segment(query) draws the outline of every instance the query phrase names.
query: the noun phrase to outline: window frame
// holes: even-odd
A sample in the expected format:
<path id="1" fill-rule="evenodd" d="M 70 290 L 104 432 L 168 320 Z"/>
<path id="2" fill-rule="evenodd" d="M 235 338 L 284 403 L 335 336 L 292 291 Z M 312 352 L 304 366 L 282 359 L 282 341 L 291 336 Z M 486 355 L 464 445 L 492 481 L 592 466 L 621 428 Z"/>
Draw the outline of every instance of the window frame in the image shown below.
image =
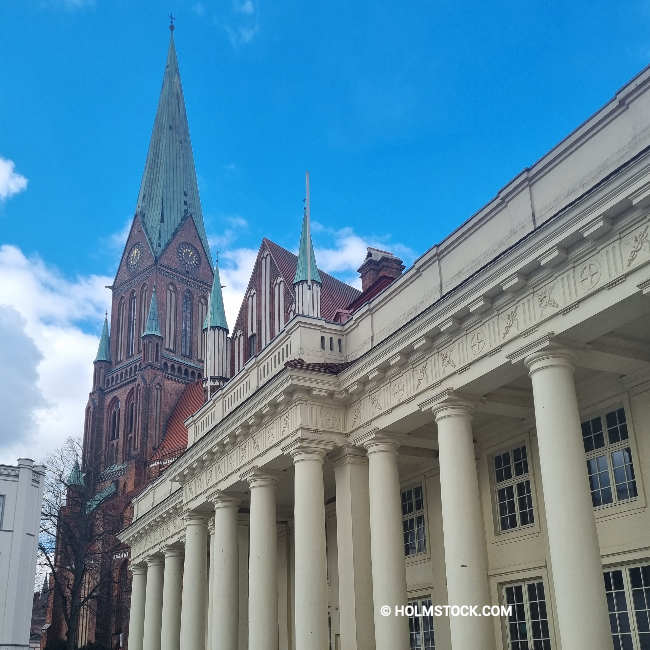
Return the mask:
<path id="1" fill-rule="evenodd" d="M 487 473 L 490 492 L 490 499 L 492 514 L 492 529 L 488 529 L 488 536 L 492 533 L 492 538 L 488 539 L 488 543 L 508 543 L 514 538 L 524 538 L 540 534 L 540 511 L 536 493 L 536 473 L 538 460 L 537 445 L 533 445 L 533 436 L 527 433 L 514 436 L 486 450 L 484 469 Z M 494 458 L 506 452 L 510 452 L 524 445 L 527 451 L 528 471 L 527 477 L 530 482 L 530 495 L 534 519 L 533 523 L 504 530 L 501 529 L 499 509 L 498 492 L 499 486 L 509 484 L 514 485 L 522 480 L 522 475 L 497 484 Z M 519 514 L 517 510 L 517 517 L 519 522 Z"/>
<path id="2" fill-rule="evenodd" d="M 424 518 L 424 537 L 425 549 L 421 552 L 409 555 L 405 554 L 404 558 L 407 563 L 418 563 L 430 559 L 430 550 L 431 540 L 428 528 L 428 504 L 426 490 L 426 480 L 423 476 L 421 480 L 411 481 L 400 486 L 400 505 L 403 493 L 418 487 L 422 489 L 422 509 L 414 511 L 406 515 L 402 514 L 402 522 L 411 518 L 416 520 L 421 514 Z M 403 539 L 403 527 L 402 529 L 402 541 Z"/>
<path id="3" fill-rule="evenodd" d="M 543 585 L 544 593 L 544 599 L 546 610 L 546 619 L 548 626 L 548 636 L 550 643 L 551 650 L 557 650 L 554 625 L 554 606 L 550 599 L 551 593 L 548 581 L 545 576 L 534 573 L 527 572 L 514 579 L 504 582 L 499 585 L 499 604 L 503 606 L 508 606 L 507 597 L 507 589 L 512 587 L 523 586 L 525 621 L 527 625 L 527 640 L 529 649 L 533 647 L 531 636 L 532 627 L 530 613 L 530 603 L 527 589 L 528 585 L 534 583 Z M 510 625 L 509 617 L 505 616 L 500 616 L 503 639 L 503 648 L 506 650 L 511 650 Z"/>
<path id="4" fill-rule="evenodd" d="M 422 607 L 426 601 L 428 603 L 427 607 L 434 606 L 434 601 L 431 593 L 424 594 L 414 595 L 408 597 L 408 605 Z M 436 650 L 436 639 L 435 635 L 436 633 L 435 616 L 430 616 L 432 625 L 431 630 L 433 634 L 433 647 L 429 650 Z M 409 647 L 410 649 L 411 636 L 412 632 L 411 631 L 410 622 L 413 617 L 409 617 Z M 420 632 L 423 634 L 423 628 L 422 624 L 424 619 L 421 615 L 418 618 L 420 622 L 421 628 Z M 423 646 L 422 650 L 427 650 L 427 648 Z"/>
<path id="5" fill-rule="evenodd" d="M 587 420 L 592 419 L 599 415 L 604 418 L 605 413 L 616 410 L 621 407 L 625 410 L 628 433 L 628 439 L 622 443 L 614 443 L 614 445 L 608 445 L 592 452 L 585 452 L 585 469 L 587 469 L 587 461 L 590 454 L 603 455 L 603 450 L 608 457 L 608 468 L 612 490 L 615 491 L 615 484 L 612 480 L 611 463 L 611 453 L 621 448 L 630 447 L 634 467 L 637 492 L 636 497 L 620 501 L 615 500 L 611 503 L 593 507 L 593 511 L 597 520 L 606 519 L 619 516 L 621 512 L 640 510 L 646 508 L 646 500 L 642 474 L 634 424 L 634 417 L 628 392 L 598 402 L 580 410 L 580 420 L 581 424 Z M 607 435 L 606 425 L 603 432 Z M 590 492 L 591 496 L 591 486 L 588 482 Z"/>
<path id="6" fill-rule="evenodd" d="M 626 608 L 634 650 L 640 649 L 638 624 L 636 614 L 634 595 L 630 575 L 630 571 L 634 569 L 640 569 L 645 566 L 650 566 L 650 559 L 638 559 L 632 562 L 621 564 L 603 565 L 603 574 L 618 571 L 622 571 L 624 591 L 626 602 Z M 609 611 L 609 606 L 610 600 L 608 597 L 608 608 L 609 614 L 616 613 L 620 613 L 621 609 L 614 612 Z"/>

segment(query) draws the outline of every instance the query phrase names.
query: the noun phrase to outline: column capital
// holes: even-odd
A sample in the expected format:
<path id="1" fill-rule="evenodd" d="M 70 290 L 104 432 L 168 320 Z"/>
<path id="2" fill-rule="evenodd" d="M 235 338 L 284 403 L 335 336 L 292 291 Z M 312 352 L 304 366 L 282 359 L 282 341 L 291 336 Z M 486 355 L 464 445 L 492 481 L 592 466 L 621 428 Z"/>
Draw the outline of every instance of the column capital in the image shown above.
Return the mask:
<path id="1" fill-rule="evenodd" d="M 261 487 L 269 487 L 276 488 L 279 478 L 279 477 L 276 473 L 267 471 L 260 470 L 259 467 L 255 466 L 240 474 L 240 478 L 248 482 L 251 489 Z"/>
<path id="2" fill-rule="evenodd" d="M 374 453 L 389 453 L 397 455 L 400 444 L 391 439 L 390 436 L 375 433 L 370 437 L 360 440 L 360 444 L 366 449 L 368 456 Z"/>
<path id="3" fill-rule="evenodd" d="M 146 558 L 146 562 L 148 567 L 157 566 L 164 564 L 164 556 L 158 554 L 154 554 Z"/>
<path id="4" fill-rule="evenodd" d="M 195 511 L 185 511 L 182 517 L 186 527 L 193 525 L 207 525 L 208 517 L 204 513 L 200 513 Z"/>
<path id="5" fill-rule="evenodd" d="M 212 502 L 215 510 L 226 508 L 233 508 L 238 509 L 241 502 L 241 499 L 235 497 L 220 490 L 218 490 L 208 495 L 207 500 Z"/>
<path id="6" fill-rule="evenodd" d="M 148 568 L 146 563 L 139 563 L 141 564 L 132 565 L 131 567 L 131 571 L 134 576 L 137 575 L 146 575 L 147 571 L 147 567 Z"/>
<path id="7" fill-rule="evenodd" d="M 446 390 L 439 395 L 439 399 L 431 406 L 431 411 L 434 415 L 437 423 L 444 418 L 453 417 L 463 417 L 467 418 L 471 421 L 477 402 L 481 401 L 479 397 L 451 390 Z"/>
<path id="8" fill-rule="evenodd" d="M 324 440 L 304 439 L 298 438 L 282 448 L 283 453 L 291 455 L 293 459 L 294 464 L 298 462 L 307 460 L 323 462 L 326 455 L 335 448 L 335 443 L 330 441 Z"/>
<path id="9" fill-rule="evenodd" d="M 540 350 L 529 355 L 524 359 L 524 363 L 528 369 L 530 375 L 542 370 L 554 367 L 562 367 L 570 369 L 572 373 L 575 367 L 574 362 L 577 357 L 577 353 L 571 349 L 558 347 L 550 347 L 543 350 Z"/>
<path id="10" fill-rule="evenodd" d="M 184 554 L 184 548 L 180 545 L 173 545 L 167 546 L 163 548 L 163 552 L 165 559 L 172 557 L 182 557 Z"/>
<path id="11" fill-rule="evenodd" d="M 330 458 L 333 464 L 334 469 L 350 464 L 359 464 L 368 465 L 368 459 L 366 450 L 360 447 L 346 444 L 336 449 L 331 453 Z"/>

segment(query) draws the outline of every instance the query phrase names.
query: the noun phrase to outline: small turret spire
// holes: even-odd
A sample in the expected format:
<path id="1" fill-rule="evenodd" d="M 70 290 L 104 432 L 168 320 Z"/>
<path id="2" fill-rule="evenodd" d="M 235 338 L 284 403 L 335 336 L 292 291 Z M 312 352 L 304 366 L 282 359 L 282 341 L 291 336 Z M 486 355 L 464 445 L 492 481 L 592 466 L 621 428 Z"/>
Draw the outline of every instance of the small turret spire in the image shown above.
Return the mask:
<path id="1" fill-rule="evenodd" d="M 68 478 L 68 486 L 84 486 L 84 477 L 81 471 L 78 459 L 76 458 L 72 469 Z"/>
<path id="2" fill-rule="evenodd" d="M 152 335 L 162 337 L 160 329 L 156 293 L 156 288 L 154 283 L 153 287 L 149 311 L 144 332 L 143 331 L 142 337 Z"/>
<path id="3" fill-rule="evenodd" d="M 107 313 L 106 314 L 102 332 L 99 345 L 98 352 L 96 357 L 95 362 L 100 362 L 102 361 L 107 362 L 111 362 L 110 349 L 110 340 L 108 324 Z"/>
<path id="4" fill-rule="evenodd" d="M 218 263 L 218 257 L 215 261 L 214 278 L 211 292 L 209 302 L 208 314 L 203 325 L 203 329 L 213 328 L 217 327 L 228 331 L 228 326 L 226 318 L 222 292 L 223 285 L 221 285 Z"/>

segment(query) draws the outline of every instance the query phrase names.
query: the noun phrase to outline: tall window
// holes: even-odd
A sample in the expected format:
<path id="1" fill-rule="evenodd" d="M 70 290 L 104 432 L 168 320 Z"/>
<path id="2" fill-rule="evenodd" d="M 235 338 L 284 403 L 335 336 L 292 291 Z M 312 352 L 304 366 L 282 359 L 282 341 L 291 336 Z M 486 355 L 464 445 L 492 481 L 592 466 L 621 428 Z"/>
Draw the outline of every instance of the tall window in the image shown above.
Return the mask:
<path id="1" fill-rule="evenodd" d="M 182 309 L 182 320 L 181 343 L 181 353 L 183 356 L 190 357 L 192 356 L 192 295 L 189 291 L 186 291 L 183 296 Z"/>
<path id="2" fill-rule="evenodd" d="M 499 528 L 501 532 L 532 525 L 534 521 L 534 517 L 529 470 L 529 465 L 526 446 L 522 445 L 508 451 L 496 455 L 493 461 L 499 520 Z"/>
<path id="3" fill-rule="evenodd" d="M 135 351 L 136 332 L 137 304 L 136 294 L 134 290 L 129 297 L 127 336 L 127 356 L 129 357 L 133 355 Z"/>
<path id="4" fill-rule="evenodd" d="M 249 358 L 252 358 L 256 353 L 256 334 L 252 334 L 249 338 Z"/>
<path id="5" fill-rule="evenodd" d="M 612 570 L 605 572 L 604 576 L 611 628 L 615 649 L 620 650 L 644 650 L 650 646 L 650 565 L 643 565 Z"/>
<path id="6" fill-rule="evenodd" d="M 423 490 L 421 486 L 418 486 L 402 491 L 401 495 L 402 505 L 404 546 L 405 556 L 410 556 L 426 552 L 426 543 L 425 520 Z"/>
<path id="7" fill-rule="evenodd" d="M 0 494 L 0 529 L 4 528 L 3 527 L 3 520 L 5 501 L 5 495 Z"/>
<path id="8" fill-rule="evenodd" d="M 124 298 L 121 298 L 118 305 L 117 329 L 116 350 L 116 359 L 118 362 L 123 360 L 124 356 L 124 345 L 125 323 L 125 302 Z"/>
<path id="9" fill-rule="evenodd" d="M 115 400 L 112 405 L 109 418 L 109 422 L 110 440 L 116 440 L 119 438 L 120 422 L 120 404 L 119 400 Z"/>
<path id="10" fill-rule="evenodd" d="M 435 643 L 433 623 L 433 616 L 428 615 L 432 605 L 431 601 L 428 597 L 427 599 L 411 601 L 409 603 L 414 609 L 413 616 L 409 616 L 410 650 L 435 650 Z M 426 615 L 424 615 L 424 608 L 428 609 Z"/>
<path id="11" fill-rule="evenodd" d="M 275 283 L 274 306 L 275 306 L 274 315 L 275 327 L 274 334 L 277 335 L 284 327 L 285 308 L 284 305 L 284 281 L 280 278 L 278 278 Z"/>
<path id="12" fill-rule="evenodd" d="M 170 350 L 175 350 L 176 324 L 176 289 L 174 285 L 170 284 L 167 289 L 166 312 L 165 337 L 165 347 Z"/>
<path id="13" fill-rule="evenodd" d="M 156 447 L 159 443 L 161 435 L 162 416 L 162 385 L 156 384 L 154 391 L 154 444 Z"/>
<path id="14" fill-rule="evenodd" d="M 510 585 L 505 588 L 505 596 L 506 606 L 511 606 L 511 613 L 508 619 L 507 626 L 508 646 L 509 650 L 551 650 L 551 644 L 544 585 L 540 580 L 532 582 Z"/>
<path id="15" fill-rule="evenodd" d="M 137 348 L 138 346 L 138 351 L 141 351 L 141 336 L 144 332 L 148 316 L 149 305 L 148 294 L 148 286 L 145 282 L 140 289 L 140 323 L 138 341 Z"/>
<path id="16" fill-rule="evenodd" d="M 254 356 L 256 349 L 251 343 L 253 336 L 257 334 L 257 299 L 256 292 L 254 291 L 248 296 L 247 303 L 247 325 L 248 327 L 247 332 L 249 339 L 248 358 Z"/>
<path id="17" fill-rule="evenodd" d="M 637 497 L 637 489 L 625 410 L 621 407 L 595 416 L 582 423 L 583 442 L 587 458 L 587 463 L 593 507 L 619 503 Z"/>
<path id="18" fill-rule="evenodd" d="M 205 296 L 200 296 L 198 303 L 198 325 L 199 329 L 198 344 L 198 358 L 202 361 L 205 357 L 205 343 L 204 336 L 202 335 L 204 323 L 208 312 L 208 303 Z"/>

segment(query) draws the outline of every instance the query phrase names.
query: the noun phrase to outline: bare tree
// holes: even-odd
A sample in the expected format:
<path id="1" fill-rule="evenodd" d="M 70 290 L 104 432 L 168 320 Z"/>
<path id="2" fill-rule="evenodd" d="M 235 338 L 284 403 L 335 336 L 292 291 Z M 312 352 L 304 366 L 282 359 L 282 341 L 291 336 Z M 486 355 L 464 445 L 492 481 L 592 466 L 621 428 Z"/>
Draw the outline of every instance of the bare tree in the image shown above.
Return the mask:
<path id="1" fill-rule="evenodd" d="M 50 588 L 55 605 L 54 610 L 62 616 L 65 627 L 66 650 L 75 650 L 81 616 L 84 611 L 92 611 L 95 607 L 100 593 L 112 584 L 114 580 L 109 562 L 105 561 L 107 551 L 113 546 L 116 534 L 124 525 L 124 510 L 121 499 L 115 499 L 115 487 L 113 483 L 102 483 L 98 468 L 87 468 L 83 475 L 79 463 L 82 450 L 81 439 L 69 437 L 64 444 L 45 459 L 46 470 L 39 542 L 39 563 L 51 576 Z"/>

